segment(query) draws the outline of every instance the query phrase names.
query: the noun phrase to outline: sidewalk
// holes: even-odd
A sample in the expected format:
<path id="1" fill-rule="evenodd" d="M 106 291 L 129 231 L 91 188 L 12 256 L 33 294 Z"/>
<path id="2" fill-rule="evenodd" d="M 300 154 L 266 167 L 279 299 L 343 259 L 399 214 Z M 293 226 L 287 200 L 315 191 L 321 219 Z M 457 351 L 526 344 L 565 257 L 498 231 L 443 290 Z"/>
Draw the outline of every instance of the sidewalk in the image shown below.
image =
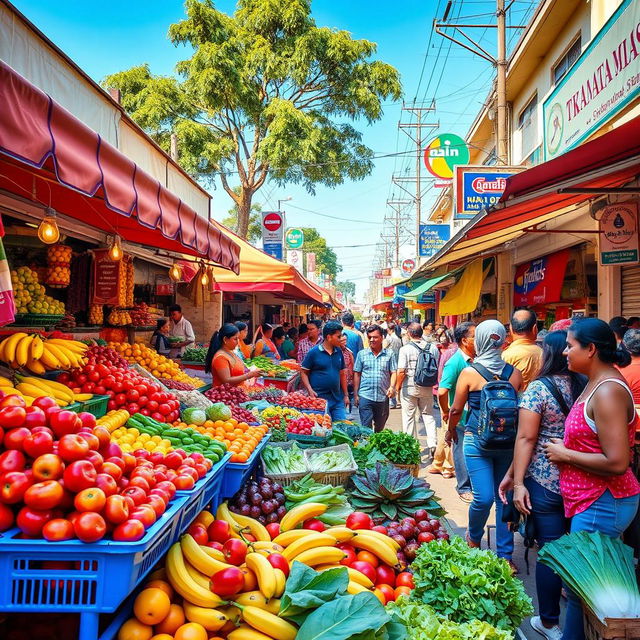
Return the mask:
<path id="1" fill-rule="evenodd" d="M 447 512 L 447 518 L 454 532 L 461 536 L 465 535 L 468 522 L 468 504 L 460 499 L 456 490 L 456 478 L 446 479 L 439 474 L 429 474 L 425 471 L 427 464 L 421 468 L 421 477 L 425 478 L 440 499 L 442 505 Z M 521 571 L 517 577 L 522 580 L 526 591 L 533 601 L 534 610 L 537 614 L 537 601 L 535 585 L 535 574 L 536 552 L 534 548 L 529 551 L 529 562 L 530 572 L 528 576 L 524 556 L 525 551 L 520 534 L 515 534 L 515 549 L 513 559 Z M 540 640 L 544 638 L 530 627 L 528 619 L 523 622 L 520 631 L 520 637 L 529 640 Z M 395 430 L 401 430 L 401 414 L 400 409 L 393 409 L 386 427 Z M 428 459 L 426 444 L 426 434 L 422 423 L 423 429 L 419 435 L 423 453 L 423 462 Z M 495 529 L 491 526 L 491 548 L 495 549 Z M 495 522 L 495 510 L 492 511 L 488 524 L 492 526 Z M 485 535 L 482 544 L 483 548 L 487 548 L 487 536 Z"/>

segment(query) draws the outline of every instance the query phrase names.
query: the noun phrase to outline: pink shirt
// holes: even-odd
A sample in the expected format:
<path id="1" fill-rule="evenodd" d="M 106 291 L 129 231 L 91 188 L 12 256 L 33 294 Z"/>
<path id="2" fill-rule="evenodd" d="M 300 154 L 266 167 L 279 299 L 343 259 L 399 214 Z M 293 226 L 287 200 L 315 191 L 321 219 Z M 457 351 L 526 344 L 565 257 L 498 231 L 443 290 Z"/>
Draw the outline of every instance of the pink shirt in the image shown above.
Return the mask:
<path id="1" fill-rule="evenodd" d="M 586 510 L 590 506 L 608 489 L 615 498 L 623 498 L 640 494 L 640 485 L 630 466 L 623 475 L 613 476 L 601 476 L 580 469 L 570 464 L 561 464 L 560 469 L 560 490 L 564 503 L 565 517 L 571 517 Z M 584 402 L 574 404 L 565 421 L 564 445 L 571 450 L 587 453 L 603 453 L 598 437 L 596 426 L 586 412 L 586 407 L 598 384 Z M 636 427 L 639 420 L 636 414 L 628 426 L 629 436 L 629 447 L 633 448 Z M 613 378 L 600 382 L 614 381 L 622 385 L 631 394 L 628 388 L 622 381 Z"/>

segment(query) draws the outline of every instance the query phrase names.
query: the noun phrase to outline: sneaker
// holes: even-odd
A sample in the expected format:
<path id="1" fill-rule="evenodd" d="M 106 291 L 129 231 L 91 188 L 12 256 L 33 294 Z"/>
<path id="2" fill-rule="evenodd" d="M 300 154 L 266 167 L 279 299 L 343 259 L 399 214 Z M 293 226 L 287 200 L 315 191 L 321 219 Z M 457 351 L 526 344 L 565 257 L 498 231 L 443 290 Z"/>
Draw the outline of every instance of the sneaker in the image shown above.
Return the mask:
<path id="1" fill-rule="evenodd" d="M 459 494 L 460 499 L 464 502 L 469 503 L 473 502 L 473 494 L 470 492 L 464 492 Z"/>
<path id="2" fill-rule="evenodd" d="M 530 624 L 533 629 L 541 635 L 550 640 L 561 640 L 562 636 L 562 632 L 558 624 L 550 628 L 546 628 L 542 623 L 540 616 L 535 616 L 530 619 Z"/>

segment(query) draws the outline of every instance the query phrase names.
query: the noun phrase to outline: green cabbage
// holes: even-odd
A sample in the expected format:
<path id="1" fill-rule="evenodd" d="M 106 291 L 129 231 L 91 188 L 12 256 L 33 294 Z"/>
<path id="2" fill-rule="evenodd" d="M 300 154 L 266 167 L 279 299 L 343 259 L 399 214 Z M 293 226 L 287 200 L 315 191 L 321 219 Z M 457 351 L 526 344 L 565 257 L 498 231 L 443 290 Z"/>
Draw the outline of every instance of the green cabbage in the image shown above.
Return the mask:
<path id="1" fill-rule="evenodd" d="M 203 425 L 207 419 L 207 416 L 204 410 L 193 407 L 182 410 L 181 417 L 182 421 L 187 423 L 199 426 Z"/>

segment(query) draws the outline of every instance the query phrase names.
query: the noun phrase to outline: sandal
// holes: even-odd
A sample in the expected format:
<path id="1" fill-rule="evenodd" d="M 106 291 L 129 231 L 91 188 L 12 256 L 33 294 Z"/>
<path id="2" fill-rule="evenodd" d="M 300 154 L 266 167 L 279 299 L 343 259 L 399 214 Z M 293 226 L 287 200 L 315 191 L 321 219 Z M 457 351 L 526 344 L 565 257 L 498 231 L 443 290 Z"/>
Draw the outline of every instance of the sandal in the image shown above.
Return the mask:
<path id="1" fill-rule="evenodd" d="M 441 473 L 442 477 L 446 479 L 450 479 L 455 477 L 455 473 L 454 473 L 450 471 L 444 471 L 442 472 Z"/>
<path id="2" fill-rule="evenodd" d="M 468 533 L 469 532 L 465 533 L 465 538 L 467 545 L 471 548 L 479 548 L 481 547 L 481 543 L 477 543 L 472 540 L 471 539 Z"/>

